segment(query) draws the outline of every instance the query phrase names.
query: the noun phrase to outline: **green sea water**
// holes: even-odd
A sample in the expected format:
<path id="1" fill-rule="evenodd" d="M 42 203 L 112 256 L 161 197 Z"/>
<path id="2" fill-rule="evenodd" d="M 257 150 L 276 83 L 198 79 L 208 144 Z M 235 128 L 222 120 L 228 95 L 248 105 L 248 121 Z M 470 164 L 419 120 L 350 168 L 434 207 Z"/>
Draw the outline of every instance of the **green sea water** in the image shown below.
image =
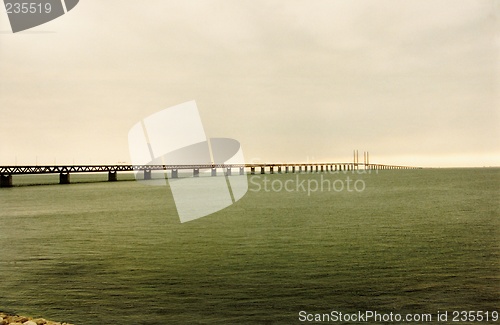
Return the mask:
<path id="1" fill-rule="evenodd" d="M 435 318 L 438 311 L 500 311 L 500 168 L 463 169 L 388 170 L 370 174 L 332 174 L 326 173 L 298 174 L 249 175 L 249 192 L 232 206 L 206 217 L 180 224 L 169 187 L 146 186 L 134 181 L 105 182 L 106 175 L 72 175 L 72 181 L 83 181 L 79 184 L 27 186 L 0 189 L 0 310 L 79 324 L 299 324 L 299 312 L 329 313 L 333 310 L 348 313 L 370 310 L 382 313 L 431 313 Z M 345 180 L 348 175 L 350 179 L 363 181 L 364 190 L 316 191 L 308 193 L 299 188 L 278 191 L 280 184 L 306 180 L 326 181 Z M 44 178 L 14 178 L 14 184 L 48 183 L 57 182 L 57 175 Z"/>

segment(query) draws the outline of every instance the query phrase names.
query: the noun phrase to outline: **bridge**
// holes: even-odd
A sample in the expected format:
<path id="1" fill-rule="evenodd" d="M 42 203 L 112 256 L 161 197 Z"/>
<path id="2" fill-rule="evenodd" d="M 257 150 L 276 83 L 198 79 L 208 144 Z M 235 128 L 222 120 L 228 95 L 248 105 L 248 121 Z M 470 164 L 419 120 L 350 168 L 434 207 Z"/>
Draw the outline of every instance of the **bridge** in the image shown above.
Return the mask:
<path id="1" fill-rule="evenodd" d="M 303 163 L 268 163 L 246 164 L 211 164 L 189 165 L 76 165 L 32 166 L 0 166 L 0 187 L 13 187 L 12 175 L 59 174 L 59 184 L 70 184 L 70 174 L 75 173 L 108 173 L 108 181 L 118 181 L 117 172 L 143 172 L 144 176 L 144 180 L 150 180 L 152 171 L 170 171 L 170 178 L 178 178 L 178 174 L 179 170 L 193 170 L 192 177 L 198 177 L 201 170 L 211 170 L 211 176 L 217 176 L 217 170 L 222 170 L 225 176 L 232 176 L 233 170 L 237 170 L 239 175 L 245 175 L 245 169 L 253 175 L 257 172 L 261 174 L 265 174 L 267 170 L 270 174 L 279 173 L 353 171 L 361 169 L 370 170 L 418 169 L 419 167 L 364 163 L 353 162 Z"/>

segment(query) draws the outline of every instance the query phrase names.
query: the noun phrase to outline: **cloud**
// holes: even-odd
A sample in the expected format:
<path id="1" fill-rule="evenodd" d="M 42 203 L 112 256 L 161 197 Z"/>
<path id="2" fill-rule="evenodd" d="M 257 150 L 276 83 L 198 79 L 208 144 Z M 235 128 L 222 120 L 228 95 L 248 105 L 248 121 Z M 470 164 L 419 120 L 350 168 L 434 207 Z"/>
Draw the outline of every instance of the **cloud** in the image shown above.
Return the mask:
<path id="1" fill-rule="evenodd" d="M 142 116 L 191 99 L 197 100 L 209 136 L 230 135 L 241 140 L 248 155 L 268 160 L 303 160 L 306 155 L 333 159 L 344 154 L 348 157 L 354 147 L 391 157 L 413 153 L 423 156 L 487 153 L 498 154 L 498 10 L 493 1 L 286 1 L 209 1 L 205 2 L 151 1 L 146 4 L 113 0 L 102 2 L 88 0 L 66 16 L 42 27 L 54 29 L 57 33 L 8 35 L 1 34 L 0 67 L 5 77 L 0 81 L 0 113 L 9 118 L 9 126 L 0 129 L 2 158 L 21 148 L 27 152 L 43 151 L 52 156 L 65 156 L 71 143 L 89 143 L 85 157 L 94 155 L 94 160 L 127 160 L 126 133 L 132 123 Z M 59 139 L 58 134 L 65 134 L 65 140 L 46 141 L 34 146 L 27 140 L 33 137 Z M 70 155 L 80 156 L 79 150 L 75 148 Z"/>

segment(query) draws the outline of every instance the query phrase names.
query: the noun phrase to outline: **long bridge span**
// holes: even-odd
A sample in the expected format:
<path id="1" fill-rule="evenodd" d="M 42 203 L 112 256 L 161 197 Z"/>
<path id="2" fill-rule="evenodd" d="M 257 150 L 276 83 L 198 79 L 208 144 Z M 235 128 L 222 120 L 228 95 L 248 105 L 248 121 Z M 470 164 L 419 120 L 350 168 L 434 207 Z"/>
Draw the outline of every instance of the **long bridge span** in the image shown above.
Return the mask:
<path id="1" fill-rule="evenodd" d="M 20 166 L 0 166 L 0 187 L 13 187 L 12 176 L 16 175 L 59 174 L 59 184 L 70 184 L 70 174 L 75 173 L 108 173 L 108 181 L 117 181 L 117 172 L 143 172 L 145 180 L 151 179 L 151 172 L 161 170 L 166 171 L 170 171 L 170 178 L 177 178 L 179 170 L 193 170 L 193 177 L 198 177 L 200 170 L 211 170 L 211 176 L 217 176 L 217 170 L 222 170 L 224 175 L 231 176 L 234 169 L 240 175 L 244 175 L 246 170 L 253 174 L 260 171 L 260 174 L 265 174 L 267 170 L 270 174 L 277 173 L 315 172 L 342 171 L 353 171 L 362 169 L 369 170 L 417 169 L 422 167 L 390 165 L 380 164 L 344 162 L 331 162 L 327 163 L 267 163 L 245 164 L 216 164 L 194 165 L 123 165 L 119 164 L 115 165 L 60 165 Z"/>

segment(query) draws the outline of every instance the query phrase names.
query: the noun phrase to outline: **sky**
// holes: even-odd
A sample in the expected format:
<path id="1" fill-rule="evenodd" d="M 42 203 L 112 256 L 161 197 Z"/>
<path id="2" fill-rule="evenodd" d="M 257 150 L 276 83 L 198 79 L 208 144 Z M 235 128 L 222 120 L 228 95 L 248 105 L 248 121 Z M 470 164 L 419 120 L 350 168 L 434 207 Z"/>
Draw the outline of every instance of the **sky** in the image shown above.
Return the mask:
<path id="1" fill-rule="evenodd" d="M 241 142 L 246 162 L 329 162 L 352 161 L 352 150 L 369 151 L 371 163 L 434 167 L 500 166 L 500 26 L 499 21 L 500 1 L 426 0 L 393 1 L 277 0 L 174 1 L 82 0 L 72 11 L 50 22 L 19 33 L 12 33 L 5 10 L 0 13 L 0 165 L 69 164 L 113 164 L 130 161 L 127 135 L 132 126 L 146 117 L 169 107 L 192 100 L 196 101 L 207 136 L 234 138 Z"/>

